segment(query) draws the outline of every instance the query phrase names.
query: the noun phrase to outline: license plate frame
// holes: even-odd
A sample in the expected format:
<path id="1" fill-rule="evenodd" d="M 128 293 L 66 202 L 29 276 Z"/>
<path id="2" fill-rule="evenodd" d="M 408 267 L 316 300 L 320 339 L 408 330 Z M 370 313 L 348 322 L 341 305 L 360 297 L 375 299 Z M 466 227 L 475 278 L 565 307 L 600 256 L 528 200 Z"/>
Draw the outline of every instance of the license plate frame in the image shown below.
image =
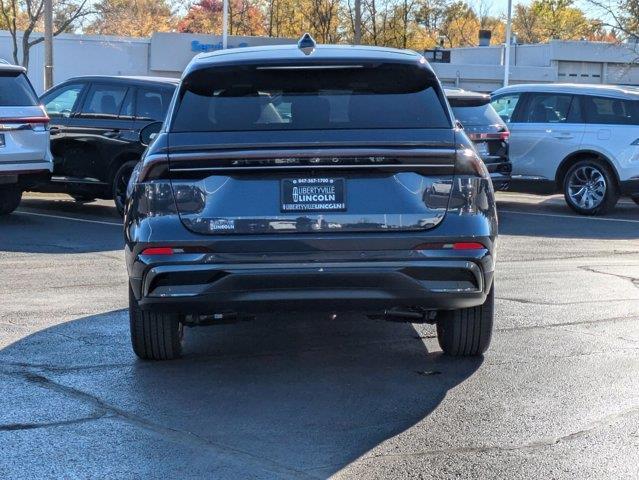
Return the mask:
<path id="1" fill-rule="evenodd" d="M 337 177 L 297 177 L 295 178 L 286 178 L 280 180 L 280 211 L 284 213 L 329 212 L 343 212 L 347 210 L 346 199 L 346 178 Z"/>
<path id="2" fill-rule="evenodd" d="M 488 156 L 490 152 L 488 142 L 482 141 L 475 143 L 475 147 L 479 155 L 483 157 Z"/>

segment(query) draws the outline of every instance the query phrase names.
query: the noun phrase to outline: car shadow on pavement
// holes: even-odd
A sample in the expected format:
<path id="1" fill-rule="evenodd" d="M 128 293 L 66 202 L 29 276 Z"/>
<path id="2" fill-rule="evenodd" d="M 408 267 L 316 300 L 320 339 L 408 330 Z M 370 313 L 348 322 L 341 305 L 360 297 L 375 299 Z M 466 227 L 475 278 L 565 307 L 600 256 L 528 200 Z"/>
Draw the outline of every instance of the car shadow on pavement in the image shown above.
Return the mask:
<path id="1" fill-rule="evenodd" d="M 72 321 L 25 337 L 0 351 L 0 365 L 8 374 L 28 379 L 36 375 L 44 393 L 30 397 L 33 418 L 47 417 L 36 407 L 51 408 L 46 389 L 92 407 L 104 414 L 71 426 L 77 441 L 69 442 L 60 430 L 45 443 L 38 441 L 46 427 L 4 433 L 0 445 L 14 460 L 11 435 L 31 435 L 28 462 L 47 457 L 49 463 L 30 470 L 39 473 L 58 471 L 83 478 L 98 472 L 128 472 L 139 478 L 326 478 L 375 449 L 375 456 L 415 449 L 419 444 L 402 445 L 411 435 L 394 438 L 430 415 L 451 389 L 463 382 L 479 368 L 483 359 L 452 359 L 425 348 L 433 343 L 431 327 L 370 320 L 359 314 L 333 320 L 321 314 L 273 316 L 233 325 L 187 329 L 185 358 L 177 361 L 152 363 L 136 360 L 130 351 L 126 313 L 121 310 Z M 47 456 L 48 450 L 56 450 L 56 455 Z M 21 409 L 12 399 L 11 408 Z"/>
<path id="2" fill-rule="evenodd" d="M 58 210 L 53 210 L 49 213 L 57 217 L 48 216 L 50 214 L 39 209 L 36 213 L 27 210 L 15 212 L 10 215 L 0 216 L 0 251 L 27 253 L 83 253 L 122 250 L 124 243 L 122 232 L 121 219 L 100 218 L 88 222 L 83 219 L 67 219 L 63 218 L 66 214 Z"/>

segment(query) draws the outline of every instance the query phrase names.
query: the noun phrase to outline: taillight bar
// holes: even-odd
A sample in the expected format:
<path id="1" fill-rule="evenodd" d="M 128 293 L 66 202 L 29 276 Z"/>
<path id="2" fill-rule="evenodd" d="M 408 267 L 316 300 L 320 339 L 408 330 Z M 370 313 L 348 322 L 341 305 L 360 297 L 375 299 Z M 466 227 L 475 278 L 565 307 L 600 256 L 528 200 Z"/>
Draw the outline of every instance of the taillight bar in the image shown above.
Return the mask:
<path id="1" fill-rule="evenodd" d="M 510 134 L 509 130 L 497 133 L 469 133 L 468 136 L 472 141 L 493 140 L 500 140 L 505 141 L 509 139 Z"/>
<path id="2" fill-rule="evenodd" d="M 49 116 L 39 116 L 37 117 L 18 117 L 0 118 L 0 124 L 7 123 L 15 124 L 18 123 L 44 124 L 49 123 Z"/>

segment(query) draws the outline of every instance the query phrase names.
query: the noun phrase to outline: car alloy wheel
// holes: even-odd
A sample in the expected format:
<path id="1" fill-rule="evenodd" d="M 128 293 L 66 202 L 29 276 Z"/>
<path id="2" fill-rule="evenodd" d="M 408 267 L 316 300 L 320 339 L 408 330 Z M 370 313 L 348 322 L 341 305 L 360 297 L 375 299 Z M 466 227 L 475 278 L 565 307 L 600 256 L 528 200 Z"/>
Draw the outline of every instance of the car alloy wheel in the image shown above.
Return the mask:
<path id="1" fill-rule="evenodd" d="M 597 208 L 603 201 L 606 194 L 607 184 L 604 173 L 598 169 L 595 165 L 584 165 L 574 170 L 571 175 L 568 181 L 568 194 L 575 205 L 583 209 L 588 210 Z"/>

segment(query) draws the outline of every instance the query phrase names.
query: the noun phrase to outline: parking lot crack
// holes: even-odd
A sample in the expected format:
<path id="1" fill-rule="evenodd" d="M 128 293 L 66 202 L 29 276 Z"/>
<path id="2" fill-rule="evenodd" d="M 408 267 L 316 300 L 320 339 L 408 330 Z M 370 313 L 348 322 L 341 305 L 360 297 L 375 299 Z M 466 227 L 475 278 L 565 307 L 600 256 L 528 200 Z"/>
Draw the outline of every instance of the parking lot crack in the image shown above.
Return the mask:
<path id="1" fill-rule="evenodd" d="M 102 411 L 90 416 L 74 419 L 73 419 L 42 423 L 19 423 L 0 425 L 0 432 L 11 431 L 30 430 L 34 429 L 58 427 L 85 423 L 97 420 L 108 416 L 106 411 Z"/>
<path id="2" fill-rule="evenodd" d="M 354 464 L 376 459 L 401 458 L 409 458 L 424 457 L 455 454 L 468 454 L 499 452 L 508 452 L 529 450 L 551 448 L 559 444 L 570 442 L 580 438 L 592 432 L 597 429 L 608 426 L 620 419 L 639 413 L 639 406 L 635 406 L 613 414 L 594 420 L 582 428 L 557 437 L 544 438 L 527 443 L 510 445 L 486 445 L 455 447 L 425 450 L 407 453 L 388 453 L 372 454 L 359 459 Z M 316 467 L 310 470 L 319 470 L 327 468 L 328 466 Z"/>
<path id="3" fill-rule="evenodd" d="M 543 302 L 539 301 L 520 298 L 501 297 L 497 297 L 496 300 L 509 301 L 517 303 L 536 305 L 545 306 L 566 306 L 588 304 L 616 303 L 621 302 L 639 302 L 639 298 L 624 298 L 604 300 L 587 300 L 571 302 Z"/>
<path id="4" fill-rule="evenodd" d="M 494 330 L 498 332 L 519 331 L 524 331 L 542 329 L 566 327 L 582 325 L 588 325 L 610 323 L 629 321 L 635 321 L 639 320 L 639 317 L 631 316 L 622 316 L 620 317 L 616 317 L 592 320 L 588 320 L 569 322 L 554 323 L 550 324 L 536 325 L 530 325 L 510 327 L 497 328 Z"/>
<path id="5" fill-rule="evenodd" d="M 588 272 L 598 274 L 616 277 L 625 280 L 630 281 L 635 287 L 639 288 L 639 278 L 631 276 L 597 270 L 595 267 L 585 266 L 578 266 L 578 268 Z M 603 267 L 603 265 L 599 267 Z"/>
<path id="6" fill-rule="evenodd" d="M 257 469 L 267 471 L 277 477 L 294 479 L 303 478 L 316 478 L 296 469 L 291 468 L 266 458 L 238 449 L 214 442 L 192 432 L 173 428 L 152 422 L 147 419 L 125 411 L 107 403 L 98 397 L 77 389 L 56 382 L 41 374 L 23 370 L 11 372 L 22 377 L 28 381 L 78 400 L 83 401 L 91 405 L 104 416 L 118 419 L 132 426 L 152 432 L 168 440 L 192 446 L 194 444 L 214 452 L 219 460 L 224 460 L 245 466 L 250 465 Z"/>

